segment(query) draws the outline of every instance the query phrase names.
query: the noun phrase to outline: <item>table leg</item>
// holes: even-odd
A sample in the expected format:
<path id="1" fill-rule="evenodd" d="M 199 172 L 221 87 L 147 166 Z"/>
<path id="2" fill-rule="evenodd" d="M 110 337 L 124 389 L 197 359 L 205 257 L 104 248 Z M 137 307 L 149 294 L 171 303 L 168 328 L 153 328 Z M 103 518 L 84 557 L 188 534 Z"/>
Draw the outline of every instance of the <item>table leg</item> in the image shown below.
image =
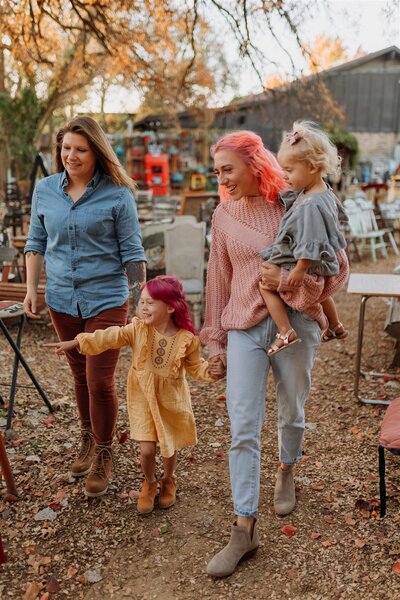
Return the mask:
<path id="1" fill-rule="evenodd" d="M 355 396 L 358 401 L 364 404 L 379 404 L 387 405 L 391 404 L 389 400 L 378 399 L 364 398 L 359 395 L 359 381 L 360 375 L 369 375 L 377 377 L 382 377 L 388 375 L 385 373 L 365 372 L 361 370 L 361 360 L 365 318 L 366 303 L 369 297 L 365 295 L 361 297 L 359 318 L 359 322 L 357 346 L 355 370 L 354 391 Z"/>
<path id="2" fill-rule="evenodd" d="M 7 415 L 7 419 L 6 430 L 10 429 L 11 427 L 15 395 L 17 384 L 17 380 L 19 361 L 18 355 L 15 352 L 14 357 L 14 362 L 12 376 L 9 398 L 8 410 Z M 21 315 L 17 338 L 15 343 L 18 348 L 20 348 L 23 331 L 26 319 L 25 315 Z"/>
<path id="3" fill-rule="evenodd" d="M 4 334 L 7 340 L 14 351 L 15 354 L 18 358 L 32 382 L 48 408 L 50 412 L 53 412 L 54 410 L 50 402 L 24 358 L 18 347 L 11 336 L 3 322 L 0 318 L 0 328 Z M 9 411 L 7 417 L 7 422 L 6 429 L 9 429 L 11 425 L 12 411 Z"/>

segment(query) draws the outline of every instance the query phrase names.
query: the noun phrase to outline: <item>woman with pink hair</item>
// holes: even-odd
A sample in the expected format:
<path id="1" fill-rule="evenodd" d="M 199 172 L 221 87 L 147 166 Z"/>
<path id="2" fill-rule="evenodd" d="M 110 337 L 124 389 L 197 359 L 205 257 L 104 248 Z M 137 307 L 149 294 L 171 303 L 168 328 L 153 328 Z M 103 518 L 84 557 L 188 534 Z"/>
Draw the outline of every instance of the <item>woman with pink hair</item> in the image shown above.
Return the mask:
<path id="1" fill-rule="evenodd" d="M 132 364 L 128 375 L 127 396 L 131 436 L 140 443 L 141 464 L 144 478 L 137 505 L 139 514 L 150 513 L 153 509 L 159 487 L 158 507 L 164 509 L 171 507 L 176 500 L 176 478 L 174 474 L 178 449 L 197 443 L 196 429 L 192 408 L 188 383 L 185 377 L 186 371 L 194 380 L 214 381 L 219 378 L 209 375 L 207 362 L 201 358 L 199 339 L 191 319 L 181 282 L 171 276 L 158 276 L 145 284 L 142 290 L 139 305 L 140 318 L 134 317 L 131 323 L 123 327 L 116 326 L 90 333 L 79 333 L 74 340 L 45 344 L 60 355 L 77 348 L 81 354 L 96 355 L 110 349 L 118 349 L 128 345 L 132 348 Z M 163 474 L 158 483 L 156 476 L 156 443 L 159 443 L 163 464 Z"/>
<path id="2" fill-rule="evenodd" d="M 226 397 L 231 429 L 229 461 L 233 506 L 236 517 L 229 542 L 208 564 L 207 571 L 211 576 L 222 577 L 232 574 L 239 562 L 256 551 L 259 544 L 256 526 L 260 484 L 260 437 L 264 419 L 267 378 L 270 366 L 274 375 L 278 413 L 279 462 L 274 493 L 274 507 L 276 514 L 284 516 L 292 512 L 296 504 L 293 466 L 301 457 L 305 422 L 304 407 L 311 385 L 311 372 L 320 340 L 319 323 L 306 313 L 309 307 L 332 295 L 343 286 L 348 272 L 348 262 L 344 251 L 337 252 L 340 274 L 327 278 L 307 273 L 301 286 L 288 285 L 288 271 L 270 263 L 261 264 L 260 251 L 271 245 L 275 238 L 285 210 L 278 193 L 286 188 L 283 173 L 276 159 L 264 146 L 260 137 L 251 131 L 236 131 L 225 135 L 211 148 L 222 201 L 214 212 L 212 226 L 212 243 L 208 265 L 205 321 L 200 336 L 201 341 L 208 345 L 210 373 L 216 376 L 227 375 Z M 268 356 L 267 351 L 278 332 L 259 291 L 260 274 L 263 286 L 278 292 L 286 304 L 290 319 L 303 342 L 273 356 Z"/>

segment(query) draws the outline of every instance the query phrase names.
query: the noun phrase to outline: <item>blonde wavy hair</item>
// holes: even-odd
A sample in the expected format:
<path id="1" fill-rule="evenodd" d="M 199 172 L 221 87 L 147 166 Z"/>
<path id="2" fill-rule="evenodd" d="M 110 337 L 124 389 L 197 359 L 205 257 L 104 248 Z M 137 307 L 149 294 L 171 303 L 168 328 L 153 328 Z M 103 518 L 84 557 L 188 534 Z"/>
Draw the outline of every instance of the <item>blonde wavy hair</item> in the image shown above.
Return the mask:
<path id="1" fill-rule="evenodd" d="M 281 144 L 278 154 L 282 152 L 290 152 L 294 159 L 303 162 L 307 162 L 320 170 L 323 176 L 330 174 L 337 174 L 340 169 L 341 159 L 338 154 L 336 146 L 331 142 L 327 134 L 313 121 L 295 121 L 290 132 L 286 135 Z"/>
<path id="2" fill-rule="evenodd" d="M 98 168 L 110 177 L 114 184 L 120 186 L 127 186 L 132 192 L 136 191 L 137 187 L 136 183 L 129 177 L 112 148 L 104 132 L 97 122 L 92 118 L 88 116 L 76 116 L 57 132 L 56 139 L 55 159 L 57 172 L 63 172 L 64 168 L 61 158 L 61 150 L 64 137 L 67 133 L 72 133 L 81 135 L 85 137 L 96 157 Z"/>

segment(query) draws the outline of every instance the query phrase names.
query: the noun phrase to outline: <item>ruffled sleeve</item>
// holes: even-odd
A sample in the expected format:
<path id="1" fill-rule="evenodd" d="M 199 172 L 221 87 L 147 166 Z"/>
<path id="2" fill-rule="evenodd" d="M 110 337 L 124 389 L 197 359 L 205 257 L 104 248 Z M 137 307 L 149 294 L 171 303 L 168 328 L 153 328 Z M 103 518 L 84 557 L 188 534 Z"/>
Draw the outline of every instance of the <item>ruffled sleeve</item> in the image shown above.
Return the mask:
<path id="1" fill-rule="evenodd" d="M 92 333 L 81 333 L 76 336 L 76 338 L 79 344 L 79 351 L 81 354 L 96 355 L 111 349 L 118 349 L 125 346 L 133 346 L 135 329 L 135 318 L 131 323 L 123 327 L 113 326 L 106 329 L 99 329 Z"/>
<path id="2" fill-rule="evenodd" d="M 208 368 L 208 362 L 201 357 L 200 341 L 198 336 L 193 336 L 189 337 L 186 337 L 185 342 L 181 346 L 180 350 L 175 357 L 179 361 L 183 359 L 183 364 L 186 371 L 191 378 L 202 381 L 216 381 L 209 375 Z"/>

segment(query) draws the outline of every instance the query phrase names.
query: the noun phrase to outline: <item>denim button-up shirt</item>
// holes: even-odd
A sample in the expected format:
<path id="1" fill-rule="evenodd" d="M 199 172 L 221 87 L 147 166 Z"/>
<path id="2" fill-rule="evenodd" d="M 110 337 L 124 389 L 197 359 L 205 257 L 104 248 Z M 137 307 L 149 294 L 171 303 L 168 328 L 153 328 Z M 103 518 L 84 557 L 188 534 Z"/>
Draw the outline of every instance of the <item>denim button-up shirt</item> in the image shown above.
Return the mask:
<path id="1" fill-rule="evenodd" d="M 55 311 L 78 316 L 78 306 L 84 318 L 92 317 L 107 309 L 122 305 L 128 297 L 128 282 L 124 265 L 131 261 L 146 261 L 141 239 L 141 232 L 134 198 L 128 187 L 115 185 L 109 176 L 97 172 L 88 185 L 85 193 L 74 203 L 65 190 L 68 183 L 67 172 L 50 176 L 38 182 L 33 195 L 30 226 L 25 251 L 33 251 L 45 256 L 46 276 L 46 301 L 49 307 Z"/>

